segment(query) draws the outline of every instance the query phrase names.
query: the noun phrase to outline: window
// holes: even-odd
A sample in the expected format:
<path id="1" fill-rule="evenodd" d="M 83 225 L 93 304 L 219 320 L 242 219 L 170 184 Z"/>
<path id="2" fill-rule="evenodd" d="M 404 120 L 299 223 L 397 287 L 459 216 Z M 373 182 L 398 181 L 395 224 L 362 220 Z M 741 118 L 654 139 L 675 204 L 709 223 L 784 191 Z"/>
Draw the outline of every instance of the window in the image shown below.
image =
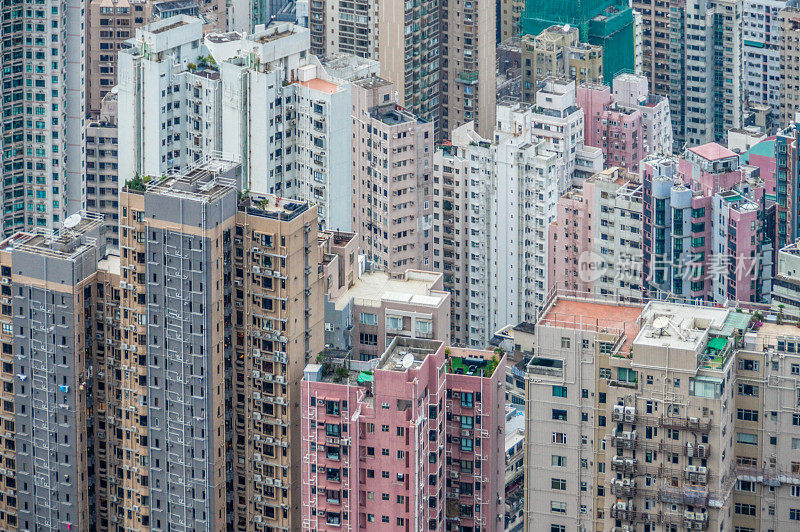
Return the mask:
<path id="1" fill-rule="evenodd" d="M 419 334 L 428 334 L 432 333 L 432 322 L 428 320 L 419 320 L 419 318 L 416 322 L 416 332 Z"/>
<path id="2" fill-rule="evenodd" d="M 554 385 L 552 388 L 552 393 L 553 397 L 559 397 L 566 398 L 567 396 L 567 390 L 566 386 L 560 386 Z"/>
<path id="3" fill-rule="evenodd" d="M 750 492 L 756 492 L 756 486 L 755 482 L 744 480 L 738 480 L 736 486 L 737 491 Z"/>
<path id="4" fill-rule="evenodd" d="M 552 419 L 554 420 L 563 421 L 567 421 L 567 411 L 565 410 L 556 409 L 552 409 Z"/>
<path id="5" fill-rule="evenodd" d="M 754 385 L 741 383 L 738 386 L 738 395 L 758 397 L 759 395 L 759 387 Z"/>
<path id="6" fill-rule="evenodd" d="M 791 446 L 792 450 L 800 450 L 800 438 L 792 438 L 791 442 Z"/>
<path id="7" fill-rule="evenodd" d="M 735 506 L 734 510 L 736 514 L 750 516 L 756 516 L 756 506 L 748 504 L 740 503 L 735 503 Z"/>
<path id="8" fill-rule="evenodd" d="M 569 337 L 562 337 L 561 340 L 561 348 L 566 349 L 570 348 L 571 343 Z"/>
<path id="9" fill-rule="evenodd" d="M 461 438 L 460 440 L 461 446 L 461 450 L 467 452 L 471 452 L 473 449 L 473 440 L 470 438 Z"/>
<path id="10" fill-rule="evenodd" d="M 612 373 L 610 368 L 600 368 L 599 373 L 599 377 L 602 378 L 607 379 L 611 379 L 612 377 Z"/>
<path id="11" fill-rule="evenodd" d="M 740 359 L 738 361 L 738 369 L 748 371 L 759 371 L 759 361 L 756 360 Z"/>
<path id="12" fill-rule="evenodd" d="M 377 322 L 378 318 L 377 314 L 362 312 L 360 314 L 360 321 L 362 325 L 377 325 L 378 321 Z"/>
<path id="13" fill-rule="evenodd" d="M 617 372 L 618 380 L 622 382 L 626 382 L 635 383 L 637 382 L 637 373 L 635 370 L 619 367 L 621 368 L 617 368 Z"/>
<path id="14" fill-rule="evenodd" d="M 796 486 L 794 485 L 790 487 L 790 493 L 792 497 L 800 497 L 800 486 Z"/>
<path id="15" fill-rule="evenodd" d="M 564 491 L 568 488 L 567 487 L 566 479 L 556 478 L 551 478 L 551 489 L 556 490 L 560 490 Z"/>
<path id="16" fill-rule="evenodd" d="M 565 525 L 551 524 L 550 532 L 566 532 L 566 528 Z"/>
<path id="17" fill-rule="evenodd" d="M 387 330 L 396 331 L 403 330 L 403 317 L 396 317 L 386 316 L 386 326 Z"/>
<path id="18" fill-rule="evenodd" d="M 552 443 L 566 445 L 567 441 L 566 434 L 557 432 L 553 432 L 552 435 Z"/>
<path id="19" fill-rule="evenodd" d="M 461 404 L 462 408 L 472 408 L 474 405 L 474 397 L 472 392 L 461 392 Z"/>
<path id="20" fill-rule="evenodd" d="M 757 422 L 759 418 L 759 414 L 758 411 L 745 409 L 737 409 L 737 419 L 747 421 Z"/>
<path id="21" fill-rule="evenodd" d="M 562 467 L 566 467 L 566 458 L 565 456 L 555 455 L 551 455 L 551 461 L 553 466 Z"/>
<path id="22" fill-rule="evenodd" d="M 792 520 L 796 521 L 800 521 L 800 509 L 792 508 L 791 508 L 789 512 L 789 519 Z"/>
<path id="23" fill-rule="evenodd" d="M 377 346 L 378 342 L 378 338 L 377 334 L 370 334 L 361 332 L 359 335 L 359 340 L 362 345 Z"/>
<path id="24" fill-rule="evenodd" d="M 566 513 L 566 504 L 565 502 L 555 501 L 551 501 L 551 512 L 558 513 Z"/>

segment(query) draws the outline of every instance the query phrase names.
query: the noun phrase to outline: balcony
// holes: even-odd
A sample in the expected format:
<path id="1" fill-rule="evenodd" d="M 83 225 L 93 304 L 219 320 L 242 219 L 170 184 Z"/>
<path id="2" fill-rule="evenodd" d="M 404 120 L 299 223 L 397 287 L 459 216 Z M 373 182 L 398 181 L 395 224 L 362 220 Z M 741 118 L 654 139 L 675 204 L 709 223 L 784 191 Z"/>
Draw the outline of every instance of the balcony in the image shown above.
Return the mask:
<path id="1" fill-rule="evenodd" d="M 458 76 L 459 80 L 464 83 L 471 84 L 477 83 L 478 79 L 478 72 L 461 72 Z"/>
<path id="2" fill-rule="evenodd" d="M 659 420 L 659 426 L 665 428 L 685 429 L 695 432 L 707 433 L 710 432 L 711 424 L 710 420 L 692 417 L 688 418 L 663 416 Z"/>

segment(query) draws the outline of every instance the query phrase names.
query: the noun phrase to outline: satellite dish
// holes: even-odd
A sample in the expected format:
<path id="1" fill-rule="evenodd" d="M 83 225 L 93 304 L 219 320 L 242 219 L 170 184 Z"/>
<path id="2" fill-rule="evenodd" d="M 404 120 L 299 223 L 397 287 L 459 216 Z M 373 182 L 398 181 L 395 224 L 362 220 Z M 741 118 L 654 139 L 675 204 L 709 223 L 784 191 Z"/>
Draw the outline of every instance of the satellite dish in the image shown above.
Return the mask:
<path id="1" fill-rule="evenodd" d="M 653 327 L 658 329 L 662 329 L 668 326 L 670 322 L 669 318 L 666 316 L 660 316 L 656 318 L 655 318 L 653 323 Z"/>
<path id="2" fill-rule="evenodd" d="M 414 355 L 411 353 L 406 353 L 401 361 L 401 365 L 404 369 L 408 369 L 413 365 L 414 361 Z"/>
<path id="3" fill-rule="evenodd" d="M 569 32 L 571 28 L 570 24 L 565 24 L 563 27 L 563 31 L 566 33 L 568 33 Z"/>
<path id="4" fill-rule="evenodd" d="M 64 220 L 63 225 L 64 228 L 69 229 L 73 228 L 78 225 L 81 221 L 81 215 L 76 213 L 71 215 Z"/>
<path id="5" fill-rule="evenodd" d="M 659 337 L 663 334 L 665 328 L 669 326 L 670 322 L 669 317 L 665 316 L 660 316 L 655 318 L 653 322 L 653 327 L 658 330 Z"/>

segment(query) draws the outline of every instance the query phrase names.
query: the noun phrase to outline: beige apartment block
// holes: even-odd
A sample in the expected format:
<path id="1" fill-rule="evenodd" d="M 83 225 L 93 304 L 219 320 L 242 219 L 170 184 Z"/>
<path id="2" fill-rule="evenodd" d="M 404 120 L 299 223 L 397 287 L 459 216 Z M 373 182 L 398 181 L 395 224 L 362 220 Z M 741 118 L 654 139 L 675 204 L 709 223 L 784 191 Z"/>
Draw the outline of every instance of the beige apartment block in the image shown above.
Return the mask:
<path id="1" fill-rule="evenodd" d="M 796 116 L 800 109 L 800 9 L 794 6 L 785 8 L 780 11 L 780 38 L 779 42 L 780 68 L 780 124 L 782 128 L 797 122 Z"/>
<path id="2" fill-rule="evenodd" d="M 642 28 L 642 72 L 649 80 L 650 92 L 659 95 L 669 96 L 670 91 L 670 72 L 669 68 L 670 54 L 670 7 L 672 3 L 668 1 L 638 0 L 632 0 L 632 7 L 641 14 Z"/>
<path id="3" fill-rule="evenodd" d="M 509 39 L 518 38 L 520 34 L 520 20 L 525 7 L 525 0 L 500 0 L 500 31 L 499 42 L 504 42 Z"/>
<path id="4" fill-rule="evenodd" d="M 555 294 L 536 323 L 536 343 L 528 354 L 526 445 L 526 523 L 567 529 L 676 531 L 681 530 L 794 530 L 800 517 L 800 416 L 796 412 L 798 388 L 794 376 L 800 373 L 800 332 L 793 326 L 774 324 L 775 319 L 734 308 L 684 305 L 651 301 L 646 306 L 562 291 Z"/>
<path id="5" fill-rule="evenodd" d="M 380 356 L 387 345 L 396 337 L 439 340 L 448 343 L 450 338 L 450 294 L 443 290 L 442 273 L 414 270 L 408 270 L 401 275 L 391 276 L 383 271 L 368 272 L 360 276 L 347 290 L 337 297 L 326 296 L 325 323 L 325 343 L 332 348 L 352 352 L 352 359 L 366 361 Z"/>
<path id="6" fill-rule="evenodd" d="M 431 254 L 433 198 L 432 167 L 434 139 L 433 124 L 420 119 L 398 105 L 394 85 L 380 78 L 368 77 L 353 83 L 351 90 L 353 105 L 352 173 L 353 187 L 352 216 L 351 225 L 360 237 L 359 247 L 371 265 L 391 272 L 400 273 L 408 269 L 426 269 Z"/>
<path id="7" fill-rule="evenodd" d="M 441 55 L 438 64 L 441 74 L 441 116 L 440 131 L 443 138 L 450 138 L 452 130 L 471 121 L 475 123 L 475 128 L 483 138 L 491 138 L 495 127 L 496 95 L 496 2 L 488 0 L 440 0 L 440 7 L 442 15 L 440 22 Z"/>
<path id="8" fill-rule="evenodd" d="M 124 42 L 134 36 L 136 28 L 151 22 L 153 1 L 145 0 L 92 0 L 86 7 L 87 15 L 86 60 L 86 107 L 89 114 L 100 113 L 102 100 L 117 83 L 117 55 Z"/>
<path id="9" fill-rule="evenodd" d="M 86 172 L 86 205 L 90 211 L 103 213 L 109 234 L 107 240 L 110 245 L 116 247 L 119 243 L 118 145 L 117 114 L 117 98 L 116 89 L 103 96 L 99 116 L 87 122 L 85 136 Z"/>
<path id="10" fill-rule="evenodd" d="M 603 46 L 591 45 L 580 41 L 578 28 L 565 26 L 551 26 L 537 35 L 526 35 L 521 38 L 522 102 L 535 103 L 535 94 L 538 89 L 538 83 L 549 77 L 563 78 L 575 81 L 577 85 L 584 83 L 603 83 Z"/>

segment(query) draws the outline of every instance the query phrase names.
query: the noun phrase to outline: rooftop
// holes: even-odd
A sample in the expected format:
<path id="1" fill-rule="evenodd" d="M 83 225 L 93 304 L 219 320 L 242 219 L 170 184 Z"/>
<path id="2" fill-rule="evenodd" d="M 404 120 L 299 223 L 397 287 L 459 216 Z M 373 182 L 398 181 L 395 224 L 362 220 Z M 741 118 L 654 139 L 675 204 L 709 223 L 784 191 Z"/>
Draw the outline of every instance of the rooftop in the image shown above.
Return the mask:
<path id="1" fill-rule="evenodd" d="M 586 330 L 598 332 L 622 332 L 629 338 L 635 337 L 639 330 L 638 319 L 642 312 L 642 307 L 637 305 L 621 303 L 619 304 L 609 303 L 588 299 L 557 297 L 552 305 L 546 310 L 546 314 L 539 320 L 539 324 L 544 326 Z"/>
<path id="2" fill-rule="evenodd" d="M 296 82 L 303 86 L 317 91 L 329 94 L 334 94 L 340 90 L 340 86 L 334 83 L 319 78 L 315 78 L 307 81 L 302 81 Z"/>
<path id="3" fill-rule="evenodd" d="M 400 337 L 395 337 L 384 354 L 380 357 L 377 369 L 388 371 L 395 371 L 404 372 L 410 369 L 418 369 L 426 359 L 428 355 L 435 354 L 442 345 L 442 341 L 415 339 Z"/>
<path id="4" fill-rule="evenodd" d="M 8 251 L 17 250 L 64 259 L 75 259 L 88 249 L 95 246 L 97 231 L 104 223 L 104 216 L 99 213 L 87 212 L 75 213 L 65 220 L 62 229 L 38 233 L 26 232 L 19 232 L 0 242 L 0 250 Z"/>
<path id="5" fill-rule="evenodd" d="M 211 42 L 216 43 L 225 43 L 237 41 L 242 39 L 242 35 L 236 32 L 228 32 L 226 33 L 216 33 L 208 34 L 205 38 Z"/>
<path id="6" fill-rule="evenodd" d="M 430 289 L 442 274 L 417 270 L 407 270 L 404 277 L 390 277 L 386 272 L 378 271 L 364 274 L 343 294 L 335 301 L 336 310 L 342 310 L 351 301 L 355 301 L 357 305 L 379 306 L 383 301 L 437 307 L 443 303 L 447 296 L 447 292 Z"/>
<path id="7" fill-rule="evenodd" d="M 391 126 L 416 121 L 416 118 L 410 113 L 406 111 L 401 107 L 392 103 L 392 104 L 373 107 L 370 111 L 370 116 L 375 119 L 380 121 L 385 124 Z"/>
<path id="8" fill-rule="evenodd" d="M 714 161 L 738 156 L 736 153 L 714 142 L 712 142 L 700 146 L 689 148 L 689 151 L 709 161 Z"/>

